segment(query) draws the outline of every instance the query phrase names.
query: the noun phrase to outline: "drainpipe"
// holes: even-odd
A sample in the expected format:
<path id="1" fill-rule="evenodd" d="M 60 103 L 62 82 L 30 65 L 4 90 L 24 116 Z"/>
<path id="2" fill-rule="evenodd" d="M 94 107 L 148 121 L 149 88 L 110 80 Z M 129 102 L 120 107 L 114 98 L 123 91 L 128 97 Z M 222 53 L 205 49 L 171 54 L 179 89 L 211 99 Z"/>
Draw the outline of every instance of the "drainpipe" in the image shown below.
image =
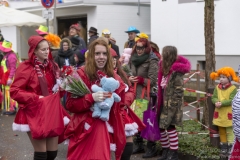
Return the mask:
<path id="1" fill-rule="evenodd" d="M 137 15 L 140 15 L 140 0 L 138 0 L 138 11 Z"/>
<path id="2" fill-rule="evenodd" d="M 54 9 L 53 10 L 54 14 L 53 25 L 54 29 L 54 33 L 57 34 L 57 25 L 56 12 L 56 8 L 57 0 L 55 0 L 54 5 Z"/>

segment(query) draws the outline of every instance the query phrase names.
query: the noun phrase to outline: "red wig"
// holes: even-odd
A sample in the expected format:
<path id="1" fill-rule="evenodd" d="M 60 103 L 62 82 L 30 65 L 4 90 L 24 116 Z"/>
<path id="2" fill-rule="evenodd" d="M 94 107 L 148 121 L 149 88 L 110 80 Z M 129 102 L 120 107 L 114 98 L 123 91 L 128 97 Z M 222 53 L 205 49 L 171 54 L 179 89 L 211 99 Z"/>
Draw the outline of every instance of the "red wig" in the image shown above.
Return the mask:
<path id="1" fill-rule="evenodd" d="M 149 54 L 151 50 L 151 46 L 149 41 L 145 38 L 141 38 L 136 41 L 136 42 L 132 53 L 136 53 L 136 49 L 137 43 L 142 43 L 142 44 L 145 48 L 145 53 Z"/>

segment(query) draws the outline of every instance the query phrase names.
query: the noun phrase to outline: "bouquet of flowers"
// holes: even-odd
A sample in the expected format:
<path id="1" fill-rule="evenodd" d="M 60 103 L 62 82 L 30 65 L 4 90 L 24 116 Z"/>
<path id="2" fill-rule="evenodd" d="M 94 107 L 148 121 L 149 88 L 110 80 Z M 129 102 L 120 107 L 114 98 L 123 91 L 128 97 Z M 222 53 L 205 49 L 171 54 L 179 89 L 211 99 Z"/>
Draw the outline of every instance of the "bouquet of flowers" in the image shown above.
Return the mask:
<path id="1" fill-rule="evenodd" d="M 74 98 L 81 96 L 83 96 L 89 93 L 91 93 L 90 91 L 79 75 L 76 70 L 74 70 L 72 66 L 64 66 L 62 69 L 62 73 L 64 73 L 64 78 L 62 83 L 60 87 L 66 91 L 72 93 L 74 96 Z"/>

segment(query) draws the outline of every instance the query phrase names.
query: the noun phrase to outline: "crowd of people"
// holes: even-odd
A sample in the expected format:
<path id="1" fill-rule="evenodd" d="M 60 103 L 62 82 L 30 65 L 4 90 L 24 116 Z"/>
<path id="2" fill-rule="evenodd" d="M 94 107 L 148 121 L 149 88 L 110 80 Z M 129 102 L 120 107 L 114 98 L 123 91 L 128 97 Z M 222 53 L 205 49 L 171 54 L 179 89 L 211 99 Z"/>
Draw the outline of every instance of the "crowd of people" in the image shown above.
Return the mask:
<path id="1" fill-rule="evenodd" d="M 93 159 L 104 160 L 110 160 L 111 151 L 115 153 L 116 160 L 129 160 L 132 154 L 144 153 L 142 158 L 156 157 L 158 153 L 156 145 L 157 141 L 161 144 L 162 153 L 158 160 L 178 160 L 178 135 L 175 126 L 182 126 L 182 112 L 184 92 L 183 87 L 183 75 L 191 71 L 191 65 L 188 59 L 178 54 L 177 48 L 173 46 L 165 46 L 161 53 L 157 44 L 149 40 L 148 36 L 131 25 L 126 32 L 129 38 L 124 45 L 124 52 L 120 54 L 118 45 L 108 29 L 103 30 L 100 37 L 96 27 L 90 27 L 88 32 L 89 38 L 87 44 L 79 34 L 81 29 L 78 24 L 72 24 L 69 29 L 69 36 L 63 38 L 48 32 L 47 26 L 40 26 L 36 31 L 38 35 L 31 36 L 28 41 L 29 49 L 28 55 L 29 59 L 20 63 L 17 52 L 12 50 L 12 44 L 0 34 L 1 68 L 1 94 L 3 115 L 16 115 L 13 125 L 13 130 L 27 133 L 34 149 L 34 160 L 52 160 L 57 157 L 58 145 L 64 141 L 68 143 L 67 160 L 89 160 Z M 220 84 L 216 86 L 212 99 L 216 107 L 214 114 L 213 124 L 218 125 L 221 142 L 221 153 L 229 157 L 233 142 L 232 111 L 231 102 L 237 92 L 236 87 L 230 83 L 233 80 L 238 82 L 238 78 L 232 68 L 226 67 L 211 74 L 212 80 L 220 76 Z M 142 98 L 151 101 L 156 110 L 159 132 L 161 136 L 160 140 L 147 140 L 145 149 L 141 132 L 145 129 L 146 125 L 132 107 L 134 100 Z M 102 91 L 92 92 L 92 85 L 101 86 L 102 77 L 113 78 L 118 81 L 119 87 L 114 91 L 120 98 L 121 102 L 114 102 L 109 114 L 109 119 L 105 121 L 92 115 L 94 110 L 93 105 L 103 101 L 110 96 Z M 82 96 L 78 97 L 60 87 L 63 76 L 62 69 L 66 66 L 73 66 L 90 92 Z M 149 84 L 150 98 L 142 93 Z M 54 117 L 54 123 L 46 122 L 49 117 Z M 39 127 L 35 127 L 37 118 Z M 49 111 L 50 106 L 56 109 Z"/>

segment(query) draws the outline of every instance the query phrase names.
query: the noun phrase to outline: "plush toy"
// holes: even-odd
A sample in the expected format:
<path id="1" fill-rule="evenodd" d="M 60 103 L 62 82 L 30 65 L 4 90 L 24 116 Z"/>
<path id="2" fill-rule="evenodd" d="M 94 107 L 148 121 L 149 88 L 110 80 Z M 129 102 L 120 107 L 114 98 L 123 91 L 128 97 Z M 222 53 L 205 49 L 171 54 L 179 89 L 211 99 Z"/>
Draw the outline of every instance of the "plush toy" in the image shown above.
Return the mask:
<path id="1" fill-rule="evenodd" d="M 109 119 L 109 114 L 112 106 L 114 102 L 120 102 L 121 100 L 121 99 L 114 91 L 119 88 L 120 85 L 118 81 L 111 77 L 110 78 L 104 77 L 102 77 L 100 82 L 101 86 L 101 87 L 98 86 L 94 84 L 91 88 L 93 92 L 95 92 L 102 91 L 107 93 L 108 95 L 109 93 L 109 98 L 107 98 L 102 102 L 95 102 L 94 105 L 93 110 L 92 117 L 97 118 L 99 118 L 104 121 L 108 121 Z"/>
<path id="2" fill-rule="evenodd" d="M 125 48 L 122 54 L 123 57 L 124 55 L 124 60 L 123 65 L 125 65 L 129 63 L 129 60 L 132 52 L 132 48 Z"/>

